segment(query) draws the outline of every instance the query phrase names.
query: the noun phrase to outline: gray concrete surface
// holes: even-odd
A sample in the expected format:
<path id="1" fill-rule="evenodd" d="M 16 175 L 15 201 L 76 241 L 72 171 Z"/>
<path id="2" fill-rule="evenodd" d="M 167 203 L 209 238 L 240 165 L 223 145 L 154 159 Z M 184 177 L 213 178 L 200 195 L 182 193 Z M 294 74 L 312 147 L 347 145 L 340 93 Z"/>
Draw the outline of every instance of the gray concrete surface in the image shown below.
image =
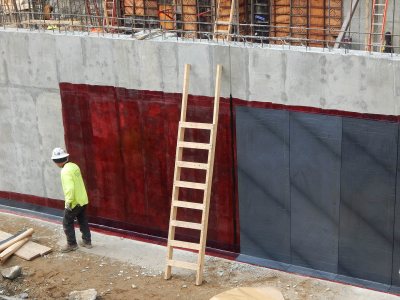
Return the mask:
<path id="1" fill-rule="evenodd" d="M 108 36 L 103 37 L 28 31 L 0 30 L 0 122 L 2 130 L 0 136 L 0 191 L 8 191 L 58 199 L 62 198 L 58 172 L 49 159 L 49 154 L 54 146 L 64 146 L 64 136 L 59 89 L 59 82 L 115 86 L 135 89 L 161 91 L 174 93 L 181 92 L 184 63 L 192 63 L 190 93 L 195 95 L 214 96 L 215 64 L 220 63 L 224 66 L 222 82 L 222 96 L 227 97 L 231 93 L 233 97 L 245 100 L 343 110 L 354 112 L 399 115 L 399 70 L 400 58 L 352 51 L 345 53 L 341 50 L 333 51 L 275 45 L 263 48 L 171 41 L 140 41 Z"/>

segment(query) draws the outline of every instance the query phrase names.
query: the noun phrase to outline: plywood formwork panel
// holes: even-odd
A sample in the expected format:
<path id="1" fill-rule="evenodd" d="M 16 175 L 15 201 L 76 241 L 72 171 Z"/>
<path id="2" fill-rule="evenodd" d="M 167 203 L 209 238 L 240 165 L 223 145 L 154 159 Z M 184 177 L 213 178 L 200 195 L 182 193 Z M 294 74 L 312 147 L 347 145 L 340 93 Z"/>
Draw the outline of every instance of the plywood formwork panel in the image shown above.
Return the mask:
<path id="1" fill-rule="evenodd" d="M 186 31 L 190 31 L 194 32 L 197 31 L 197 1 L 195 0 L 182 0 L 182 21 L 184 22 L 183 29 Z M 196 35 L 193 33 L 189 33 L 185 35 L 188 37 L 193 37 Z"/>
<path id="2" fill-rule="evenodd" d="M 335 41 L 338 35 L 342 25 L 342 20 L 343 16 L 342 9 L 342 0 L 325 0 L 325 17 L 326 23 L 325 21 L 326 34 L 325 39 L 329 41 Z"/>
<path id="3" fill-rule="evenodd" d="M 323 46 L 323 42 L 325 35 L 324 29 L 325 21 L 325 8 L 324 4 L 325 0 L 310 0 L 309 15 L 309 27 L 310 29 L 308 33 L 308 37 L 310 40 L 310 46 Z"/>
<path id="4" fill-rule="evenodd" d="M 290 0 L 271 0 L 271 25 L 273 26 L 271 29 L 271 37 L 288 37 L 290 32 Z M 279 43 L 277 40 L 273 40 L 272 43 Z"/>
<path id="5" fill-rule="evenodd" d="M 238 6 L 238 13 L 239 23 L 242 24 L 246 22 L 246 1 L 244 0 L 237 0 Z M 246 28 L 239 29 L 238 35 L 239 34 L 248 34 L 249 32 L 248 27 Z"/>
<path id="6" fill-rule="evenodd" d="M 297 38 L 302 39 L 307 38 L 307 31 L 306 29 L 308 25 L 308 5 L 307 0 L 293 0 L 292 3 L 291 12 L 290 17 L 291 15 L 291 23 L 290 23 L 292 28 L 290 29 L 291 37 L 295 39 Z M 294 43 L 292 43 L 296 45 L 301 43 L 295 42 Z"/>
<path id="7" fill-rule="evenodd" d="M 157 1 L 155 0 L 125 0 L 123 1 L 124 11 L 124 16 L 147 16 L 156 17 L 158 13 L 158 8 Z"/>
<path id="8" fill-rule="evenodd" d="M 159 12 L 160 26 L 165 29 L 167 30 L 171 30 L 175 29 L 175 11 L 174 6 L 170 5 L 159 5 Z"/>
<path id="9" fill-rule="evenodd" d="M 296 45 L 300 44 L 295 39 L 309 39 L 308 45 L 313 46 L 323 46 L 325 42 L 334 40 L 337 36 L 341 26 L 342 20 L 342 0 L 273 0 L 271 3 L 271 37 L 284 38 L 288 38 L 287 42 Z M 278 39 L 274 39 L 271 43 L 283 43 Z"/>
<path id="10" fill-rule="evenodd" d="M 158 4 L 156 0 L 144 0 L 145 6 L 145 16 L 150 16 L 154 17 L 158 16 Z"/>

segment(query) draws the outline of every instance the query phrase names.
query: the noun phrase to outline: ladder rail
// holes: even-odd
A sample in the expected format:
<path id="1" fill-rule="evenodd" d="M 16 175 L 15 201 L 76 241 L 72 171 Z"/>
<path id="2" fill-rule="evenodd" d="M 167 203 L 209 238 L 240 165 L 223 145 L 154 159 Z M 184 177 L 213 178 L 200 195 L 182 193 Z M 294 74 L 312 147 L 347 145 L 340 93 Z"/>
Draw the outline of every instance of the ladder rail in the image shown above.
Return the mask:
<path id="1" fill-rule="evenodd" d="M 371 51 L 372 41 L 373 27 L 375 15 L 375 8 L 376 0 L 373 0 L 372 5 L 372 12 L 371 16 L 370 31 L 368 37 L 368 41 L 367 50 L 370 51 Z"/>
<path id="2" fill-rule="evenodd" d="M 218 2 L 215 21 L 214 26 L 214 39 L 218 37 L 217 36 L 221 35 L 224 36 L 224 34 L 227 38 L 227 41 L 230 41 L 231 39 L 232 24 L 234 20 L 234 17 L 236 10 L 239 11 L 236 8 L 236 1 L 238 0 L 231 0 L 231 4 L 230 9 L 229 18 L 228 22 L 224 21 L 220 21 L 221 15 L 220 17 L 221 11 L 222 8 L 223 10 L 223 6 L 221 9 L 221 0 L 218 0 Z M 227 29 L 222 30 L 217 26 L 227 26 Z"/>
<path id="3" fill-rule="evenodd" d="M 231 35 L 233 18 L 235 11 L 236 4 L 236 0 L 231 0 L 231 6 L 229 20 L 227 36 L 227 41 L 230 41 L 231 39 Z"/>
<path id="4" fill-rule="evenodd" d="M 215 125 L 215 129 L 211 131 L 210 144 L 211 142 L 212 148 L 209 152 L 208 159 L 208 163 L 210 167 L 206 175 L 206 182 L 207 186 L 206 191 L 204 194 L 204 201 L 205 209 L 203 210 L 201 223 L 203 227 L 200 234 L 200 245 L 201 249 L 198 258 L 198 267 L 196 278 L 196 285 L 200 285 L 202 283 L 203 279 L 204 259 L 206 243 L 208 226 L 209 211 L 210 205 L 211 192 L 211 188 L 213 176 L 213 169 L 215 157 L 215 148 L 217 132 L 217 128 L 219 113 L 220 89 L 221 85 L 222 65 L 217 65 L 217 72 L 215 84 L 214 109 L 213 107 L 213 124 Z"/>
<path id="5" fill-rule="evenodd" d="M 103 3 L 103 13 L 105 24 L 108 28 L 109 25 L 109 22 L 107 8 L 107 0 L 104 0 Z"/>
<path id="6" fill-rule="evenodd" d="M 382 47 L 384 39 L 385 33 L 386 22 L 387 14 L 388 0 L 385 0 L 385 4 L 383 16 L 383 24 L 381 29 L 381 33 L 380 40 L 381 41 L 380 46 L 380 51 L 382 51 Z"/>
<path id="7" fill-rule="evenodd" d="M 217 6 L 216 15 L 214 26 L 214 32 L 215 34 L 218 30 L 218 22 L 219 16 L 220 4 L 220 0 L 217 0 L 218 2 Z M 215 36 L 214 37 L 215 39 Z"/>

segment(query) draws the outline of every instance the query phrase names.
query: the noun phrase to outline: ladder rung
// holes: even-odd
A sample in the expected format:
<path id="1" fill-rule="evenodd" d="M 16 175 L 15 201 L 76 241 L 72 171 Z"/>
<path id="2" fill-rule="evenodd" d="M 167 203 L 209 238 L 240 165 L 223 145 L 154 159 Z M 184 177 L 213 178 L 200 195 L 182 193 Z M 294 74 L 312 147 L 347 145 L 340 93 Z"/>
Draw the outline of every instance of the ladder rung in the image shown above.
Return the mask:
<path id="1" fill-rule="evenodd" d="M 195 250 L 199 251 L 200 249 L 200 244 L 188 242 L 181 241 L 175 240 L 170 240 L 169 242 L 169 246 L 182 248 L 187 249 Z"/>
<path id="2" fill-rule="evenodd" d="M 171 220 L 170 225 L 172 226 L 184 228 L 200 230 L 202 229 L 202 225 L 201 223 L 185 222 L 186 221 Z"/>
<path id="3" fill-rule="evenodd" d="M 208 165 L 205 163 L 188 162 L 186 161 L 177 161 L 177 166 L 180 167 L 184 168 L 199 169 L 207 170 L 208 169 Z"/>
<path id="4" fill-rule="evenodd" d="M 177 207 L 186 208 L 202 210 L 204 209 L 204 204 L 200 203 L 189 202 L 187 201 L 173 200 L 172 203 L 172 205 Z"/>
<path id="5" fill-rule="evenodd" d="M 188 188 L 195 189 L 204 190 L 206 188 L 206 184 L 202 183 L 191 182 L 183 181 L 176 181 L 174 182 L 175 186 L 184 188 Z"/>
<path id="6" fill-rule="evenodd" d="M 181 261 L 171 260 L 167 260 L 167 265 L 175 267 L 183 268 L 187 269 L 196 270 L 198 269 L 198 265 L 194 263 L 192 263 Z"/>
<path id="7" fill-rule="evenodd" d="M 208 143 L 204 143 L 186 142 L 180 141 L 179 143 L 178 141 L 178 146 L 181 147 L 185 148 L 198 149 L 210 150 L 211 149 L 211 145 Z"/>
<path id="8" fill-rule="evenodd" d="M 213 128 L 213 124 L 206 123 L 188 122 L 179 122 L 179 125 L 182 127 L 186 128 L 203 129 L 211 130 Z"/>

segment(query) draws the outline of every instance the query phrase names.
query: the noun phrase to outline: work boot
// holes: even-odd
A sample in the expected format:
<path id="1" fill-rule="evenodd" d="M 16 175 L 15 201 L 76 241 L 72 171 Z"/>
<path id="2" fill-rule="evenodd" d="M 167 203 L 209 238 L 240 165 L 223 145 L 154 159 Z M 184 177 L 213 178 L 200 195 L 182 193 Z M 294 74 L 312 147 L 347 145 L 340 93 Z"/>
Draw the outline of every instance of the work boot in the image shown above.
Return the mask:
<path id="1" fill-rule="evenodd" d="M 65 253 L 77 250 L 78 249 L 78 245 L 77 244 L 73 245 L 68 245 L 68 244 L 66 245 L 61 248 L 61 252 L 64 253 Z"/>
<path id="2" fill-rule="evenodd" d="M 88 242 L 84 240 L 80 243 L 80 246 L 90 249 L 93 247 L 91 243 L 92 242 Z"/>

